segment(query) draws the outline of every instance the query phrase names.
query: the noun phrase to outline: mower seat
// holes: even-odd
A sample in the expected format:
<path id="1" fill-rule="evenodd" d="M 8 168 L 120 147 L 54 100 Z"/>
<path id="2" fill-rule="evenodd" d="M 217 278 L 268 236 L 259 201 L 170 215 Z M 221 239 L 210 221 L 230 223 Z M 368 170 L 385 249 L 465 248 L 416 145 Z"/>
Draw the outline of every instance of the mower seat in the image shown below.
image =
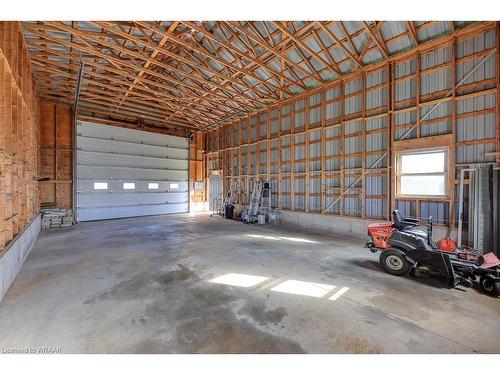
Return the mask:
<path id="1" fill-rule="evenodd" d="M 420 224 L 420 220 L 411 218 L 403 218 L 399 210 L 394 210 L 393 213 L 393 219 L 394 223 L 393 226 L 398 230 L 403 230 L 412 228 L 417 226 Z"/>

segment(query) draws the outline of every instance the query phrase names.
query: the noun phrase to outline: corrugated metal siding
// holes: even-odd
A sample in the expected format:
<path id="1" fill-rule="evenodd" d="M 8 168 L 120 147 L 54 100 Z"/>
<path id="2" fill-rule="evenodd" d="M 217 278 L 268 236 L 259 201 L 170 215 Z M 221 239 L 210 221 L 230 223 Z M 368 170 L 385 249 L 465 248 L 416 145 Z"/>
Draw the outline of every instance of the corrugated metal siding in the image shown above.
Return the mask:
<path id="1" fill-rule="evenodd" d="M 386 87 L 382 87 L 382 88 L 367 92 L 366 95 L 366 109 L 368 110 L 384 106 L 388 105 L 387 104 L 387 89 Z"/>
<path id="2" fill-rule="evenodd" d="M 268 141 L 264 141 L 259 143 L 259 165 L 260 163 L 259 172 L 261 174 L 267 174 L 267 145 Z"/>
<path id="3" fill-rule="evenodd" d="M 402 126 L 404 125 L 412 125 L 416 123 L 416 111 L 414 110 L 395 114 L 394 118 L 395 134 L 395 140 L 399 140 L 401 137 L 409 128 L 408 126 Z M 417 137 L 417 131 L 415 127 L 406 137 L 405 139 L 411 139 Z"/>
<path id="4" fill-rule="evenodd" d="M 439 91 L 448 90 L 452 88 L 452 72 L 451 68 L 448 68 L 435 71 L 428 74 L 421 74 L 420 93 L 421 95 L 425 95 L 434 93 Z"/>
<path id="5" fill-rule="evenodd" d="M 286 209 L 290 209 L 291 207 L 291 180 L 289 175 L 282 175 L 280 189 L 280 193 L 284 193 L 281 197 L 281 203 L 282 207 Z"/>
<path id="6" fill-rule="evenodd" d="M 452 132 L 452 125 L 451 120 L 442 120 L 444 121 L 432 122 L 426 125 L 425 123 L 421 124 L 421 136 L 423 137 L 437 135 L 448 134 Z M 451 115 L 451 102 L 444 102 L 434 110 L 430 113 L 432 106 L 422 106 L 420 109 L 420 119 L 425 117 L 425 121 L 448 117 L 447 116 Z"/>
<path id="7" fill-rule="evenodd" d="M 495 145 L 496 112 L 484 113 L 457 119 L 457 138 L 456 157 L 457 163 L 470 163 L 493 162 L 495 157 L 486 157 L 484 153 L 498 151 Z M 495 31 L 492 30 L 461 41 L 457 43 L 457 57 L 463 57 L 489 50 L 495 47 Z M 463 93 L 483 90 L 495 86 L 494 80 L 496 73 L 496 55 L 489 58 L 477 71 L 466 80 L 465 85 L 489 79 L 493 80 L 489 84 L 472 86 Z M 496 108 L 496 96 L 494 93 L 457 101 L 457 115 Z M 457 64 L 457 80 L 461 80 L 470 69 L 481 61 L 481 56 Z M 466 144 L 480 139 L 485 143 L 471 144 Z"/>
<path id="8" fill-rule="evenodd" d="M 248 173 L 270 174 L 274 183 L 273 200 L 277 205 L 279 188 L 282 207 L 298 210 L 308 209 L 315 212 L 327 207 L 343 192 L 344 196 L 335 206 L 328 209 L 328 213 L 338 213 L 342 204 L 346 215 L 362 216 L 362 206 L 366 217 L 381 218 L 387 216 L 389 203 L 386 197 L 389 189 L 387 173 L 388 158 L 382 159 L 371 172 L 368 168 L 386 152 L 390 138 L 388 126 L 391 116 L 396 141 L 416 123 L 417 113 L 421 119 L 419 136 L 424 137 L 451 133 L 452 101 L 443 101 L 428 117 L 426 113 L 434 104 L 421 104 L 441 97 L 453 87 L 451 62 L 452 50 L 448 45 L 422 54 L 419 61 L 414 57 L 409 60 L 395 63 L 394 112 L 380 116 L 372 116 L 387 111 L 387 67 L 368 72 L 364 78 L 359 75 L 353 76 L 330 88 L 293 101 L 269 113 L 270 120 L 258 118 L 256 127 L 259 142 L 267 138 L 265 122 L 269 120 L 271 137 L 281 137 L 270 141 L 269 172 L 264 148 L 266 141 L 259 143 L 260 151 L 258 156 L 261 166 L 258 171 L 251 169 Z M 459 164 L 493 161 L 493 157 L 485 159 L 484 152 L 495 151 L 495 113 L 487 110 L 495 108 L 496 100 L 495 93 L 462 100 L 460 95 L 494 86 L 496 81 L 491 80 L 481 85 L 472 85 L 465 91 L 462 86 L 456 93 L 456 160 Z M 487 51 L 473 60 L 460 62 L 457 66 L 457 82 L 494 46 L 495 33 L 492 31 L 458 42 L 456 49 L 457 58 Z M 423 200 L 396 200 L 396 206 L 408 217 L 434 215 L 436 224 L 448 222 L 449 203 L 427 201 Z M 466 84 L 495 77 L 495 58 L 491 59 L 469 78 Z M 449 29 L 447 22 L 438 22 L 419 32 L 421 41 Z M 410 43 L 406 36 L 388 44 L 390 50 L 404 50 Z M 396 22 L 381 31 L 389 35 L 398 35 L 405 23 Z M 346 58 L 345 53 L 336 47 L 331 46 L 334 59 Z M 361 49 L 366 41 L 366 36 L 353 37 L 353 43 Z M 222 140 L 213 135 L 208 146 L 216 148 Z M 364 170 L 363 177 L 353 189 L 343 190 L 360 176 Z M 418 84 L 420 88 L 420 108 L 415 110 Z M 319 31 L 326 45 L 332 44 L 330 38 Z M 417 64 L 422 68 L 421 81 L 417 82 Z M 245 174 L 247 161 L 244 154 L 240 161 Z M 414 128 L 406 139 L 417 137 L 417 128 Z M 473 116 L 463 116 L 474 111 L 485 111 Z M 225 137 L 234 141 L 238 132 L 232 132 L 232 137 Z M 376 49 L 365 54 L 365 59 L 372 53 L 379 54 Z M 342 69 L 350 69 L 352 63 L 342 65 Z M 366 119 L 362 120 L 363 99 Z M 282 161 L 280 181 L 277 174 Z M 255 160 L 248 160 L 249 164 L 255 165 Z M 307 124 L 309 131 L 302 133 Z M 281 153 L 277 149 L 281 141 Z M 318 45 L 310 44 L 313 49 Z"/>
<path id="9" fill-rule="evenodd" d="M 395 87 L 395 101 L 397 102 L 416 98 L 416 78 L 410 78 L 405 80 L 396 82 Z"/>
<path id="10" fill-rule="evenodd" d="M 448 203 L 446 202 L 429 202 L 422 201 L 420 204 L 420 220 L 426 220 L 431 215 L 434 223 L 439 224 L 447 224 L 449 221 L 448 212 L 449 214 Z"/>

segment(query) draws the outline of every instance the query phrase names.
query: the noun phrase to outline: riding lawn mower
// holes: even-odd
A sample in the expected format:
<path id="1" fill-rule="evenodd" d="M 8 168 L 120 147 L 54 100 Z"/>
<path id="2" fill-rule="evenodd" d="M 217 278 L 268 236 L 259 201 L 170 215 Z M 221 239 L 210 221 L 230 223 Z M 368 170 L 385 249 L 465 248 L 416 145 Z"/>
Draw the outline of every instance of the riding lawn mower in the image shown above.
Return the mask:
<path id="1" fill-rule="evenodd" d="M 474 282 L 479 281 L 480 288 L 489 295 L 500 296 L 500 261 L 492 251 L 484 255 L 481 251 L 464 247 L 456 247 L 453 241 L 446 239 L 439 241 L 439 246 L 432 238 L 432 216 L 428 218 L 426 228 L 420 225 L 420 220 L 411 218 L 403 218 L 399 210 L 393 210 L 393 222 L 376 223 L 368 225 L 368 233 L 369 239 L 364 246 L 374 253 L 381 251 L 379 261 L 384 270 L 390 274 L 398 276 L 402 276 L 409 273 L 413 276 L 424 274 L 441 277 L 450 288 L 459 285 L 472 288 Z"/>

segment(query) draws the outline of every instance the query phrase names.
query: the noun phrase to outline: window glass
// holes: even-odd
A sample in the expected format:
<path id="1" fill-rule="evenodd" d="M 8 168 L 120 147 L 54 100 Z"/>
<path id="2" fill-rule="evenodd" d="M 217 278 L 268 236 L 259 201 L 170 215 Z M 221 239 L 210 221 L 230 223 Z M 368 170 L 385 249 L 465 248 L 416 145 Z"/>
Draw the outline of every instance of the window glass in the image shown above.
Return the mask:
<path id="1" fill-rule="evenodd" d="M 177 183 L 170 183 L 169 187 L 171 188 L 169 189 L 177 189 L 179 188 L 179 184 Z"/>
<path id="2" fill-rule="evenodd" d="M 159 188 L 159 184 L 157 183 L 148 183 L 148 189 L 157 189 Z"/>
<path id="3" fill-rule="evenodd" d="M 135 183 L 129 182 L 124 182 L 123 185 L 123 189 L 126 190 L 131 190 L 135 189 Z"/>
<path id="4" fill-rule="evenodd" d="M 445 195 L 445 175 L 432 175 L 428 176 L 424 175 L 417 175 L 413 176 L 405 175 L 401 177 L 400 193 L 406 195 L 427 195 L 434 196 Z"/>
<path id="5" fill-rule="evenodd" d="M 431 173 L 444 172 L 445 168 L 445 154 L 442 150 L 441 152 L 426 153 L 416 154 L 406 154 L 402 155 L 401 160 L 401 172 L 405 174 L 418 173 Z"/>
<path id="6" fill-rule="evenodd" d="M 398 185 L 397 193 L 406 196 L 445 196 L 447 193 L 446 183 L 447 179 L 447 167 L 446 163 L 447 157 L 447 149 L 437 149 L 433 150 L 419 150 L 407 152 L 403 152 L 398 155 L 398 160 L 396 173 Z"/>
<path id="7" fill-rule="evenodd" d="M 108 189 L 108 183 L 106 182 L 94 182 L 94 190 L 104 190 Z"/>

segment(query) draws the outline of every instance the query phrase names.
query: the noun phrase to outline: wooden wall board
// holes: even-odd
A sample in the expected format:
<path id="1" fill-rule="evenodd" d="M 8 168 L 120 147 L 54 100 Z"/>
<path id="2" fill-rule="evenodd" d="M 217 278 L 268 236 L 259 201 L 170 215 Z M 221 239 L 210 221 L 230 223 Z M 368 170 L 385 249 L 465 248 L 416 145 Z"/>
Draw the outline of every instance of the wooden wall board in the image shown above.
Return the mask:
<path id="1" fill-rule="evenodd" d="M 41 100 L 41 163 L 40 176 L 49 178 L 48 180 L 40 181 L 40 200 L 42 203 L 51 202 L 55 203 L 61 208 L 72 208 L 72 202 L 72 110 L 69 106 Z"/>
<path id="2" fill-rule="evenodd" d="M 40 103 L 25 42 L 19 22 L 0 22 L 0 197 L 0 251 L 10 242 L 15 235 L 24 228 L 39 211 L 38 185 L 40 146 Z"/>

